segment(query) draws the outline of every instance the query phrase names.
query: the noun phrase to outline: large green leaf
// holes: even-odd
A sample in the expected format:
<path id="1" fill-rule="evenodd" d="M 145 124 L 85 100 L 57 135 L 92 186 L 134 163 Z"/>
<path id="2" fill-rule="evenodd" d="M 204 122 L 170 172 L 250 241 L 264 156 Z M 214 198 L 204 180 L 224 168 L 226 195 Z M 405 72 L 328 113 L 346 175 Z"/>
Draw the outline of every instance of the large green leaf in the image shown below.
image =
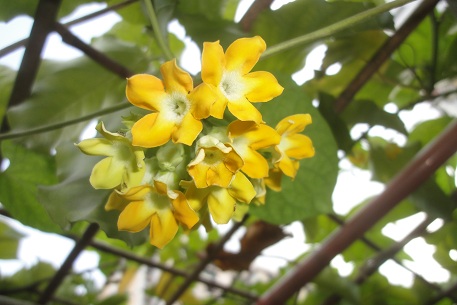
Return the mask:
<path id="1" fill-rule="evenodd" d="M 126 81 L 121 77 L 112 73 L 86 57 L 81 57 L 67 62 L 46 62 L 42 65 L 31 97 L 24 102 L 8 111 L 8 117 L 12 130 L 21 130 L 39 127 L 53 123 L 59 123 L 90 114 L 125 100 L 125 89 Z M 109 57 L 121 63 L 133 71 L 143 71 L 146 64 L 144 54 L 133 45 L 120 42 L 111 37 L 97 39 L 94 43 L 94 47 L 103 52 Z M 57 130 L 27 137 L 20 139 L 30 147 L 38 148 L 48 152 L 62 142 L 76 142 L 88 122 L 83 122 Z"/>
<path id="2" fill-rule="evenodd" d="M 335 184 L 338 170 L 337 149 L 333 136 L 326 122 L 312 105 L 310 100 L 298 86 L 289 79 L 281 77 L 279 81 L 285 88 L 283 94 L 274 100 L 260 106 L 263 118 L 270 126 L 274 126 L 284 117 L 297 113 L 310 113 L 313 119 L 313 123 L 307 127 L 304 133 L 312 139 L 317 154 L 312 158 L 300 161 L 300 168 L 294 181 L 286 177 L 283 177 L 281 192 L 267 192 L 266 204 L 262 206 L 251 206 L 250 212 L 261 219 L 278 224 L 283 224 L 330 212 L 332 208 L 331 196 Z"/>
<path id="3" fill-rule="evenodd" d="M 55 166 L 53 158 L 47 155 L 37 153 L 22 146 L 13 144 L 11 141 L 3 141 L 1 147 L 2 151 L 2 155 L 10 161 L 10 165 L 5 172 L 0 173 L 0 201 L 11 215 L 16 219 L 26 225 L 45 231 L 56 232 L 60 231 L 58 227 L 51 219 L 45 210 L 37 200 L 37 189 L 39 185 L 48 185 L 56 182 L 55 171 Z"/>
<path id="4" fill-rule="evenodd" d="M 120 232 L 117 228 L 117 218 L 120 212 L 114 211 L 108 212 L 104 210 L 104 206 L 109 194 L 108 190 L 95 190 L 89 183 L 89 176 L 94 165 L 101 158 L 84 155 L 77 147 L 70 143 L 68 144 L 63 144 L 57 148 L 56 160 L 58 171 L 59 183 L 51 186 L 41 187 L 38 193 L 38 197 L 52 218 L 57 224 L 64 229 L 69 229 L 74 222 L 81 221 L 95 222 L 99 224 L 101 229 L 110 237 L 122 239 L 130 245 L 137 244 L 145 241 L 145 234 L 132 234 L 125 232 Z"/>

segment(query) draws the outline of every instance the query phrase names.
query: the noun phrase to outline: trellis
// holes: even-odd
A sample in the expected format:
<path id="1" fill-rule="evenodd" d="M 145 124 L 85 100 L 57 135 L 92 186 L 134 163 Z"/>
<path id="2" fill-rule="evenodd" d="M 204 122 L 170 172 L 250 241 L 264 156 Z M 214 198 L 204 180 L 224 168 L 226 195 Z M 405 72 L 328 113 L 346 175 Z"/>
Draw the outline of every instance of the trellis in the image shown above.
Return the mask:
<path id="1" fill-rule="evenodd" d="M 228 240 L 244 223 L 248 216 L 243 221 L 234 224 L 230 230 L 222 237 L 212 251 L 190 272 L 170 267 L 134 253 L 97 241 L 93 238 L 98 231 L 98 224 L 90 224 L 82 237 L 69 236 L 77 241 L 75 246 L 42 293 L 37 304 L 44 305 L 52 300 L 55 292 L 71 269 L 73 262 L 84 249 L 91 248 L 116 255 L 149 267 L 161 270 L 185 279 L 181 285 L 166 302 L 173 305 L 193 282 L 199 282 L 245 299 L 247 304 L 270 305 L 284 304 L 289 298 L 314 279 L 330 262 L 333 258 L 358 239 L 377 252 L 359 271 L 355 280 L 355 284 L 361 284 L 386 261 L 391 259 L 401 266 L 405 267 L 395 256 L 408 242 L 417 237 L 427 234 L 427 227 L 434 219 L 429 216 L 399 242 L 394 243 L 388 248 L 384 249 L 363 235 L 375 223 L 381 219 L 403 199 L 413 192 L 457 151 L 457 123 L 455 121 L 430 144 L 421 151 L 386 187 L 384 191 L 345 223 L 337 215 L 327 215 L 340 226 L 336 231 L 265 294 L 260 296 L 249 292 L 222 285 L 214 281 L 203 278 L 201 274 Z M 22 46 L 26 48 L 9 101 L 9 107 L 19 104 L 30 96 L 35 77 L 40 65 L 41 52 L 47 37 L 52 32 L 57 32 L 62 38 L 64 42 L 80 50 L 87 56 L 121 78 L 125 78 L 133 74 L 129 69 L 114 61 L 81 40 L 70 31 L 72 25 L 100 16 L 112 10 L 118 10 L 138 0 L 127 0 L 65 24 L 57 23 L 56 18 L 61 0 L 40 0 L 35 15 L 30 37 L 0 50 L 0 58 Z M 418 25 L 434 8 L 440 0 L 424 0 L 397 31 L 378 51 L 337 99 L 334 110 L 338 114 L 348 105 L 354 96 Z M 457 303 L 457 281 L 444 290 L 410 270 L 422 282 L 436 290 L 436 295 L 433 299 L 425 300 L 424 304 L 434 304 L 446 297 Z M 271 4 L 271 0 L 256 0 L 241 22 L 246 28 L 260 11 Z M 22 136 L 19 132 L 11 131 L 5 118 L 1 131 L 0 140 Z M 32 304 L 0 295 L 0 303 L 5 304 Z M 333 294 L 323 304 L 336 304 L 341 297 Z M 46 126 L 34 132 L 43 132 L 55 126 Z M 454 192 L 453 201 L 457 200 Z"/>

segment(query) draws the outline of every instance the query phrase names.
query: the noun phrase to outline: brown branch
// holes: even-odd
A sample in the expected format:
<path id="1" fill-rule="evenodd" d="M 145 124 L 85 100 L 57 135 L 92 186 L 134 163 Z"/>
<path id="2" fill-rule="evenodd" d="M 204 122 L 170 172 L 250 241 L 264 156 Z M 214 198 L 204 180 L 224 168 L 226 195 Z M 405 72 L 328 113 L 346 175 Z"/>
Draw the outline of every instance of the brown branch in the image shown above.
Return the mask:
<path id="1" fill-rule="evenodd" d="M 116 255 L 123 258 L 145 265 L 152 268 L 156 268 L 174 275 L 187 278 L 190 276 L 187 272 L 174 268 L 155 262 L 150 259 L 143 257 L 137 255 L 131 252 L 116 248 L 110 245 L 93 240 L 88 245 L 100 251 Z M 235 295 L 238 295 L 247 299 L 251 301 L 255 301 L 258 297 L 248 292 L 242 291 L 231 287 L 227 287 L 206 279 L 199 277 L 198 276 L 195 280 L 200 282 L 208 286 L 208 287 L 217 288 Z M 79 240 L 71 236 L 66 236 L 71 239 Z"/>
<path id="2" fill-rule="evenodd" d="M 60 6 L 61 0 L 40 0 L 37 7 L 31 32 L 30 37 L 25 50 L 22 61 L 17 74 L 9 100 L 8 107 L 10 107 L 18 104 L 30 96 L 32 86 L 35 80 L 36 76 L 41 60 L 41 54 L 48 34 L 52 31 L 53 25 L 57 17 L 57 13 Z M 1 133 L 10 130 L 6 119 L 2 122 Z"/>
<path id="3" fill-rule="evenodd" d="M 457 151 L 457 122 L 455 119 L 434 141 L 421 150 L 411 162 L 391 180 L 383 192 L 347 221 L 345 225 L 326 239 L 318 249 L 309 255 L 258 300 L 257 305 L 265 305 L 282 304 L 302 287 L 308 283 L 326 267 L 335 256 L 343 251 L 359 238 L 378 221 L 382 218 L 402 200 L 414 191 L 424 182 L 449 158 Z"/>
<path id="4" fill-rule="evenodd" d="M 68 44 L 80 50 L 87 56 L 95 61 L 108 70 L 119 76 L 124 79 L 129 77 L 133 75 L 134 73 L 125 67 L 116 62 L 87 44 L 69 31 L 66 27 L 61 24 L 56 22 L 54 26 L 55 31 L 61 35 L 63 41 Z"/>
<path id="5" fill-rule="evenodd" d="M 90 242 L 95 235 L 99 229 L 99 225 L 91 223 L 88 227 L 80 240 L 76 243 L 74 247 L 52 279 L 44 291 L 39 300 L 37 304 L 43 305 L 47 304 L 52 298 L 55 292 L 58 288 L 67 274 L 68 274 L 74 262 L 80 254 Z"/>
<path id="6" fill-rule="evenodd" d="M 239 22 L 241 26 L 244 31 L 248 32 L 251 30 L 252 26 L 253 23 L 261 12 L 268 8 L 269 8 L 273 1 L 274 0 L 255 0 L 248 10 Z"/>
<path id="7" fill-rule="evenodd" d="M 368 62 L 339 96 L 335 102 L 334 108 L 336 113 L 341 113 L 344 109 L 351 101 L 356 94 L 374 74 L 378 71 L 381 66 L 403 42 L 406 38 L 433 9 L 439 0 L 424 0 L 420 6 L 412 13 L 404 24 L 400 27 L 398 31 L 383 44 Z"/>
<path id="8" fill-rule="evenodd" d="M 239 222 L 234 224 L 230 230 L 226 233 L 212 249 L 214 251 L 208 253 L 206 257 L 202 259 L 192 273 L 186 278 L 184 282 L 169 299 L 166 304 L 171 305 L 175 303 L 179 298 L 187 289 L 199 276 L 199 275 L 205 268 L 214 258 L 217 254 L 222 249 L 224 245 L 239 228 L 245 223 L 248 218 L 248 214 L 246 214 L 243 219 Z"/>

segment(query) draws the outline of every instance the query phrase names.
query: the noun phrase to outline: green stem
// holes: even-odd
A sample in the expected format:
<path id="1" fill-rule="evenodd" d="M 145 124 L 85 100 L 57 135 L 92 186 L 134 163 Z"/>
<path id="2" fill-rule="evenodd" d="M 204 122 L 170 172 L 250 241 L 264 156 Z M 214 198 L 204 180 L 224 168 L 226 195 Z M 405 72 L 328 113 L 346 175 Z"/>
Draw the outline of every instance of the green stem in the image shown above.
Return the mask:
<path id="1" fill-rule="evenodd" d="M 95 118 L 103 115 L 121 110 L 133 105 L 129 103 L 120 103 L 94 113 L 74 119 L 62 122 L 47 125 L 27 130 L 15 132 L 11 132 L 0 134 L 0 141 L 8 139 L 17 138 L 31 135 L 46 132 L 55 130 L 71 125 L 75 124 Z"/>
<path id="2" fill-rule="evenodd" d="M 325 38 L 335 34 L 362 22 L 370 19 L 377 15 L 388 11 L 394 8 L 402 6 L 410 2 L 417 1 L 415 0 L 397 0 L 381 5 L 357 14 L 340 21 L 328 26 L 307 34 L 282 42 L 267 49 L 262 55 L 262 59 L 287 50 L 316 40 Z"/>
<path id="3" fill-rule="evenodd" d="M 161 34 L 159 23 L 152 4 L 152 0 L 143 0 L 144 4 L 145 4 L 152 28 L 159 46 L 162 50 L 167 60 L 170 60 L 174 58 L 173 54 L 166 43 L 163 36 Z"/>

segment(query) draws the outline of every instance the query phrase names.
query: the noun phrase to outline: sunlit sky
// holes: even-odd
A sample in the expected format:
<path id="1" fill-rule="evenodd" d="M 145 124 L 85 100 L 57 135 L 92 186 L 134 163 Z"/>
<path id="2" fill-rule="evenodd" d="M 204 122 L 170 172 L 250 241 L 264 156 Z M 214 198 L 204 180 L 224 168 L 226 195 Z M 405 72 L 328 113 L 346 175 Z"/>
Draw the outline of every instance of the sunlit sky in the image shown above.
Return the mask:
<path id="1" fill-rule="evenodd" d="M 53 234 L 47 234 L 23 228 L 17 224 L 21 231 L 25 230 L 28 235 L 21 243 L 18 261 L 12 262 L 0 261 L 0 274 L 10 274 L 24 266 L 30 266 L 39 261 L 47 261 L 58 267 L 63 261 L 73 246 L 74 242 Z M 385 187 L 381 184 L 370 180 L 370 173 L 354 167 L 344 158 L 340 163 L 341 171 L 333 196 L 335 213 L 344 215 L 355 205 L 367 198 L 379 194 Z M 254 263 L 253 268 L 268 268 L 272 270 L 284 265 L 285 261 L 276 257 L 283 257 L 288 260 L 293 260 L 310 247 L 305 243 L 302 226 L 297 222 L 284 228 L 295 236 L 286 239 L 264 251 L 265 256 L 259 257 Z M 432 281 L 446 281 L 450 274 L 431 259 L 435 247 L 426 244 L 422 238 L 416 238 L 405 247 L 405 251 L 415 259 L 415 263 L 408 263 L 409 267 Z M 100 36 L 121 19 L 116 13 L 111 12 L 95 20 L 72 26 L 71 31 L 85 42 L 89 42 L 94 37 Z M 7 23 L 0 23 L 0 32 L 2 36 L 0 42 L 1 49 L 21 39 L 28 37 L 33 21 L 30 17 L 20 16 Z M 185 42 L 187 47 L 180 61 L 181 67 L 194 74 L 199 72 L 200 62 L 194 59 L 200 57 L 200 48 L 185 35 L 185 29 L 173 20 L 168 29 Z M 53 34 L 48 39 L 43 55 L 44 58 L 62 60 L 67 60 L 80 56 L 81 52 L 62 43 L 60 36 Z M 299 85 L 313 77 L 313 71 L 319 69 L 326 47 L 321 45 L 308 55 L 304 69 L 292 76 Z M 425 217 L 421 213 L 385 227 L 383 233 L 397 241 L 406 234 Z M 380 268 L 380 272 L 386 275 L 392 283 L 407 286 L 412 284 L 413 277 L 409 272 L 390 261 L 386 263 Z M 425 105 L 418 108 L 414 111 L 402 113 L 402 118 L 407 124 L 408 129 L 418 122 L 418 115 L 424 121 L 439 115 Z M 98 256 L 91 252 L 86 251 L 76 262 L 75 270 L 80 271 L 97 267 Z M 92 4 L 83 6 L 74 13 L 60 21 L 65 22 L 104 8 L 105 4 Z M 23 48 L 0 59 L 0 64 L 18 69 L 23 53 Z M 378 133 L 403 145 L 406 138 L 400 134 L 380 128 L 375 128 L 369 135 Z M 332 261 L 332 265 L 338 267 L 342 275 L 349 274 L 353 267 L 343 261 L 341 254 Z M 242 0 L 235 19 L 240 19 L 253 0 Z M 234 250 L 238 247 L 238 239 L 244 234 L 242 229 L 228 242 L 227 247 Z M 368 127 L 361 124 L 351 131 L 354 137 Z M 274 1 L 272 8 L 276 9 L 288 1 Z M 340 66 L 336 65 L 328 73 L 337 73 Z M 431 228 L 436 230 L 441 224 L 436 221 Z M 94 273 L 95 277 L 102 278 L 102 274 Z M 221 231 L 227 230 L 228 226 L 221 226 Z M 53 249 L 51 253 L 46 249 Z"/>

